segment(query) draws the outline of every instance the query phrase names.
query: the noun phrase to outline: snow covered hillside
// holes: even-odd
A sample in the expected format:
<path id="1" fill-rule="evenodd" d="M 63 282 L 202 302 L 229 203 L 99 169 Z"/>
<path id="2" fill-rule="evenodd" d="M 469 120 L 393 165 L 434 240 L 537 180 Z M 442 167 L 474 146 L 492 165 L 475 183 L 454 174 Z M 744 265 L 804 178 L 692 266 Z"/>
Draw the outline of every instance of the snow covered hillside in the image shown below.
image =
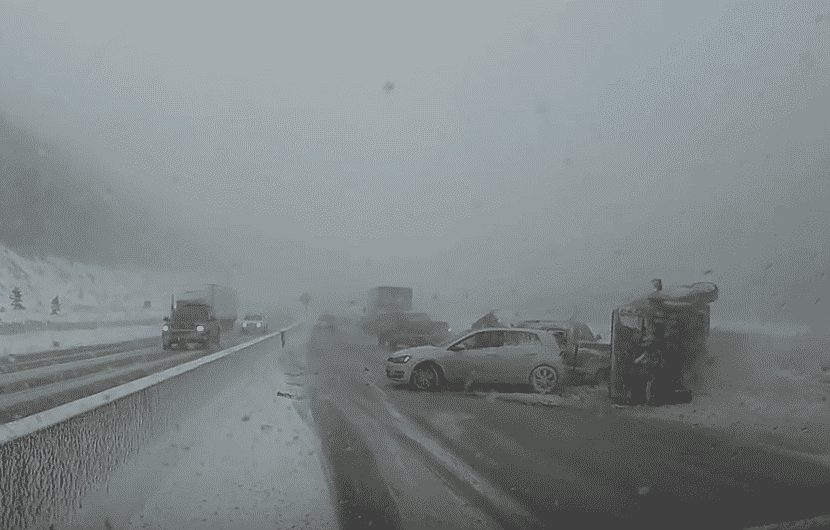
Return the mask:
<path id="1" fill-rule="evenodd" d="M 171 280 L 160 274 L 137 270 L 121 270 L 95 265 L 77 263 L 60 258 L 25 258 L 6 247 L 0 246 L 0 327 L 29 322 L 33 327 L 37 322 L 64 323 L 128 321 L 143 321 L 162 317 L 168 305 L 168 297 L 172 287 Z M 25 309 L 15 309 L 14 290 L 20 289 L 19 302 Z M 60 307 L 57 315 L 52 315 L 52 301 L 57 295 Z"/>

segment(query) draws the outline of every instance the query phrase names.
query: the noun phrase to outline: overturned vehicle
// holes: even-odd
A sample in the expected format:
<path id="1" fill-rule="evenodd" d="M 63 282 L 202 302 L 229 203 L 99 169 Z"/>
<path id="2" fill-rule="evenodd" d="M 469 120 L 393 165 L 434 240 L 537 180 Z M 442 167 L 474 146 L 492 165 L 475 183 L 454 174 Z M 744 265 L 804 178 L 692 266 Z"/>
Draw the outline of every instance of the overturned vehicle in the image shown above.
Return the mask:
<path id="1" fill-rule="evenodd" d="M 688 402 L 692 397 L 685 381 L 705 354 L 710 324 L 710 304 L 718 299 L 718 288 L 714 283 L 704 282 L 662 289 L 661 281 L 654 280 L 655 291 L 613 310 L 611 337 L 611 363 L 608 388 L 611 401 L 621 404 L 659 404 Z"/>

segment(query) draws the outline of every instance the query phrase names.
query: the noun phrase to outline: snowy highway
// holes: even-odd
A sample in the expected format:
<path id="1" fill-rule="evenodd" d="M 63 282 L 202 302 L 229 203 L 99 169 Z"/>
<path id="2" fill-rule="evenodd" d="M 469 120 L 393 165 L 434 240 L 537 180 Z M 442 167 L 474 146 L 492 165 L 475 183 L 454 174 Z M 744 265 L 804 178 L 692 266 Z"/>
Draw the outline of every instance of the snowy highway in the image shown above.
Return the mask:
<path id="1" fill-rule="evenodd" d="M 385 381 L 381 362 L 388 354 L 363 335 L 341 329 L 336 331 L 318 330 L 310 339 L 306 359 L 294 359 L 287 371 L 306 383 L 310 406 L 327 456 L 342 528 L 524 528 L 603 527 L 622 524 L 640 528 L 718 527 L 735 528 L 817 517 L 826 524 L 830 495 L 830 469 L 739 439 L 726 432 L 688 423 L 660 421 L 629 410 L 614 408 L 601 400 L 591 403 L 577 402 L 554 407 L 531 406 L 494 398 L 495 394 L 453 392 L 419 393 Z"/>
<path id="2" fill-rule="evenodd" d="M 25 354 L 15 357 L 5 357 L 0 363 L 0 423 L 6 423 L 107 389 L 203 356 L 209 352 L 197 350 L 163 351 L 158 336 L 118 343 Z M 250 340 L 250 336 L 228 335 L 222 338 L 222 349 Z"/>

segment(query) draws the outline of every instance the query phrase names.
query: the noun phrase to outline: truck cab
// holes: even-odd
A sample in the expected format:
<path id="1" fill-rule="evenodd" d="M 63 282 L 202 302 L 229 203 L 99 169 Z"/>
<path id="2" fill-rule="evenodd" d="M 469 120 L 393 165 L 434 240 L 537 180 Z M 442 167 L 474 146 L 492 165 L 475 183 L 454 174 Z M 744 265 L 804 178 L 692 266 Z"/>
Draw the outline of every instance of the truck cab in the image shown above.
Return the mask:
<path id="1" fill-rule="evenodd" d="M 162 328 L 162 343 L 164 351 L 175 348 L 185 349 L 191 345 L 196 345 L 201 348 L 216 347 L 220 346 L 221 328 L 220 323 L 216 318 L 211 306 L 206 304 L 185 304 L 179 303 L 171 312 L 170 316 L 165 318 L 165 322 Z"/>

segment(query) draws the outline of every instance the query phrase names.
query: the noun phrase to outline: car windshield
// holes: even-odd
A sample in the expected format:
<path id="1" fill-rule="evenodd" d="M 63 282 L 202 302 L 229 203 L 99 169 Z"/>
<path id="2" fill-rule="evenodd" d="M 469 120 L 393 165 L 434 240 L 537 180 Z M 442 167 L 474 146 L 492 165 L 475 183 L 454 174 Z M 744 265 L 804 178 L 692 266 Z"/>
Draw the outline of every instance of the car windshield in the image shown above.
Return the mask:
<path id="1" fill-rule="evenodd" d="M 212 1 L 0 0 L 0 529 L 196 529 L 801 528 L 830 527 L 830 0 L 628 0 Z"/>

